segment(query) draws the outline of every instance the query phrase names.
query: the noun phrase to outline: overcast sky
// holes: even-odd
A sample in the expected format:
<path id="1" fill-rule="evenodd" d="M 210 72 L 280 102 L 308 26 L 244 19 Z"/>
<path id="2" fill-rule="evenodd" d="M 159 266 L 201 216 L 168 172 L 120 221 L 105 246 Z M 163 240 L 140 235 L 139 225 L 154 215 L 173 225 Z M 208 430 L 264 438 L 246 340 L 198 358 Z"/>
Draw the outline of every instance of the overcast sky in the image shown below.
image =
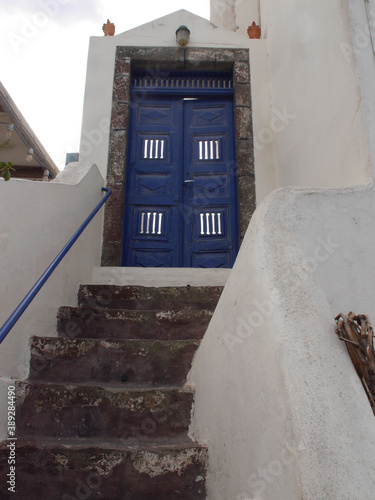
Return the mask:
<path id="1" fill-rule="evenodd" d="M 116 35 L 180 9 L 186 9 L 202 17 L 209 18 L 209 0 L 176 0 L 172 1 L 138 0 L 0 0 L 0 54 L 1 68 L 0 79 L 22 113 L 52 158 L 61 170 L 64 166 L 66 152 L 78 152 L 89 38 L 91 36 L 103 36 L 102 25 L 109 18 L 116 26 Z"/>

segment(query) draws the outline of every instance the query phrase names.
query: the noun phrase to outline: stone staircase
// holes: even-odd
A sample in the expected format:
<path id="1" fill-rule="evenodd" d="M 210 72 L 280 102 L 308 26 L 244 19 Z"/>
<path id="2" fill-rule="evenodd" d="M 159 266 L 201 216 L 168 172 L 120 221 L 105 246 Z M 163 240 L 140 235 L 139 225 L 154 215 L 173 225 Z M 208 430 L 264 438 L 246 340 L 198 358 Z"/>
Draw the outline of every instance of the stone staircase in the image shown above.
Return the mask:
<path id="1" fill-rule="evenodd" d="M 223 287 L 182 287 L 160 288 L 87 285 L 80 287 L 78 297 L 79 307 L 61 307 L 58 314 L 58 337 L 32 337 L 29 380 L 16 383 L 17 404 L 16 485 L 17 493 L 8 492 L 4 479 L 0 484 L 0 498 L 30 500 L 43 498 L 69 500 L 73 499 L 130 500 L 204 499 L 207 450 L 189 439 L 188 432 L 193 395 L 189 387 L 184 386 L 193 356 L 206 329 Z M 9 469 L 8 450 L 3 442 L 0 451 L 0 477 L 4 478 Z"/>

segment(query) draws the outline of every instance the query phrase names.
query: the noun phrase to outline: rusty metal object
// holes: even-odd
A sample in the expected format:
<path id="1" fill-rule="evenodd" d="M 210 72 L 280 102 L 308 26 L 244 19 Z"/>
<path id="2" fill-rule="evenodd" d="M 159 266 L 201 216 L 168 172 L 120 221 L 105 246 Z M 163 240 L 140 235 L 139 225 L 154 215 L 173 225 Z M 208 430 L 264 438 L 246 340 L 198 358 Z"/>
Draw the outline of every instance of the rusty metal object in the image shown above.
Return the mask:
<path id="1" fill-rule="evenodd" d="M 354 366 L 367 395 L 373 411 L 375 415 L 375 356 L 373 340 L 374 334 L 369 317 L 363 314 L 357 315 L 350 311 L 347 316 L 340 313 L 335 319 L 337 324 L 336 333 L 340 340 L 344 341 Z"/>

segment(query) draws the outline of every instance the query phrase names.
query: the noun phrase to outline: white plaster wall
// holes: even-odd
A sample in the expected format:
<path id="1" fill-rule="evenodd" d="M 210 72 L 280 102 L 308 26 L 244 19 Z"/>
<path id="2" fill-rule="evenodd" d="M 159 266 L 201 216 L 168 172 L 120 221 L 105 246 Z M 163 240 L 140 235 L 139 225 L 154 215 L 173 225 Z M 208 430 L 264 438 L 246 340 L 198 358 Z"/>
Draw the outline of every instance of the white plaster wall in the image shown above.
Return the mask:
<path id="1" fill-rule="evenodd" d="M 373 186 L 359 188 L 312 190 L 298 188 L 283 188 L 272 193 L 258 208 L 251 222 L 235 265 L 201 346 L 194 361 L 188 382 L 197 387 L 191 435 L 208 443 L 210 460 L 208 479 L 209 500 L 264 500 L 342 500 L 373 499 L 375 483 L 375 419 L 345 347 L 336 337 L 334 317 L 341 312 L 367 313 L 375 324 L 375 277 L 374 242 L 375 200 Z M 369 137 L 367 153 L 373 161 L 375 157 L 375 67 L 371 43 L 357 44 L 350 46 L 357 66 L 366 128 L 363 135 Z M 351 26 L 355 41 L 360 29 L 368 32 L 365 3 L 361 0 L 349 2 Z M 344 24 L 347 13 L 343 10 Z"/>
<path id="2" fill-rule="evenodd" d="M 260 110 L 254 109 L 256 165 L 257 201 L 273 189 L 258 172 L 269 174 L 258 161 L 265 148 L 273 155 L 275 186 L 340 187 L 365 184 L 372 179 L 369 164 L 369 152 L 363 114 L 363 108 L 355 59 L 353 55 L 353 35 L 350 28 L 347 0 L 335 0 L 331 2 L 311 0 L 304 1 L 290 0 L 283 2 L 276 0 L 238 0 L 225 2 L 212 2 L 212 19 L 229 29 L 233 29 L 231 19 L 234 11 L 236 33 L 245 40 L 247 36 L 246 30 L 252 21 L 261 22 L 262 38 L 266 42 L 267 52 L 262 61 L 267 64 L 267 74 L 270 90 L 270 99 L 267 105 L 270 109 L 270 119 L 260 125 L 257 114 Z M 370 39 L 363 26 L 361 31 L 354 33 L 354 46 L 358 48 L 370 43 Z M 370 19 L 375 27 L 375 9 L 369 4 L 368 10 Z M 254 86 L 254 102 L 263 88 Z M 259 70 L 260 64 L 252 66 L 252 74 Z"/>
<path id="3" fill-rule="evenodd" d="M 235 8 L 236 0 L 210 0 L 210 18 L 212 22 L 228 30 L 232 31 L 236 31 L 237 28 Z"/>
<path id="4" fill-rule="evenodd" d="M 374 50 L 375 48 L 375 0 L 367 0 L 365 3 L 367 14 L 367 18 L 369 29 L 367 29 L 367 26 L 364 26 L 356 32 L 354 32 L 354 43 L 357 50 L 362 50 L 363 46 L 367 46 L 371 45 Z"/>
<path id="5" fill-rule="evenodd" d="M 168 268 L 118 267 L 94 267 L 91 281 L 87 284 L 104 284 L 120 286 L 144 286 L 148 287 L 195 286 L 224 286 L 230 274 L 231 269 L 207 268 L 208 269 L 196 268 Z"/>
<path id="6" fill-rule="evenodd" d="M 274 133 L 273 142 L 277 186 L 295 185 L 313 187 L 341 187 L 365 184 L 371 177 L 369 167 L 369 156 L 357 70 L 354 57 L 348 57 L 347 48 L 353 45 L 348 12 L 348 2 L 344 0 L 313 0 L 280 2 L 276 0 L 262 0 L 261 6 L 262 32 L 267 41 L 270 86 L 273 112 L 281 112 L 285 109 L 290 116 L 282 134 Z"/>
<path id="7" fill-rule="evenodd" d="M 273 118 L 270 107 L 266 45 L 264 40 L 251 40 L 236 33 L 224 29 L 207 20 L 183 10 L 174 13 L 113 37 L 91 37 L 87 70 L 80 151 L 80 158 L 85 161 L 91 161 L 97 164 L 104 178 L 106 178 L 109 137 L 109 124 L 111 113 L 112 91 L 116 46 L 135 46 L 176 47 L 175 32 L 179 25 L 184 24 L 188 26 L 191 32 L 190 47 L 250 48 L 254 133 L 257 138 L 261 130 L 269 127 Z M 275 188 L 273 145 L 258 139 L 259 146 L 255 152 L 256 158 L 257 196 L 260 200 Z"/>
<path id="8" fill-rule="evenodd" d="M 281 137 L 286 127 L 279 117 L 272 112 L 270 91 L 268 73 L 268 58 L 266 40 L 251 40 L 250 59 L 252 111 L 254 146 L 254 161 L 256 196 L 257 205 L 270 193 L 277 188 L 276 173 L 274 157 L 274 147 L 273 140 L 268 141 L 269 133 L 276 128 Z"/>
<path id="9" fill-rule="evenodd" d="M 197 387 L 192 432 L 192 436 L 208 443 L 210 462 L 208 481 L 208 498 L 214 500 L 300 500 L 335 500 L 372 499 L 375 485 L 375 421 L 372 411 L 344 346 L 336 337 L 334 317 L 340 312 L 364 312 L 375 318 L 374 294 L 375 266 L 372 254 L 374 235 L 366 233 L 364 209 L 375 214 L 375 204 L 372 191 L 368 189 L 328 192 L 285 188 L 275 192 L 261 204 L 253 218 L 233 270 L 194 362 L 189 382 Z"/>
<path id="10" fill-rule="evenodd" d="M 369 35 L 370 29 L 374 36 L 375 16 L 375 4 L 374 0 L 370 0 L 368 7 L 363 0 L 349 0 L 349 8 L 351 24 L 351 30 L 353 38 L 353 42 L 349 47 L 345 46 L 343 48 L 349 59 L 356 61 L 358 70 L 362 101 L 365 118 L 367 136 L 369 144 L 372 174 L 374 178 L 375 152 L 375 78 L 374 49 Z"/>
<path id="11" fill-rule="evenodd" d="M 260 0 L 236 0 L 235 5 L 235 11 L 236 33 L 247 38 L 248 38 L 247 30 L 250 25 L 254 22 L 258 25 L 260 25 Z"/>
<path id="12" fill-rule="evenodd" d="M 105 184 L 96 166 L 81 166 L 77 164 L 70 164 L 58 177 L 56 181 L 48 183 L 36 182 L 13 179 L 7 182 L 0 178 L 0 209 L 2 216 L 0 222 L 0 276 L 1 290 L 0 311 L 1 325 L 5 321 L 102 197 L 101 187 Z M 30 349 L 29 340 L 32 335 L 47 336 L 56 336 L 56 318 L 57 310 L 60 305 L 76 305 L 78 286 L 91 278 L 92 265 L 99 265 L 100 259 L 102 232 L 102 210 L 90 224 L 46 283 L 37 296 L 0 346 L 0 389 L 5 389 L 9 379 L 24 379 L 28 376 Z M 3 392 L 0 402 L 0 434 L 4 435 L 6 398 Z"/>
<path id="13" fill-rule="evenodd" d="M 227 29 L 227 30 L 234 31 L 245 38 L 248 38 L 247 29 L 252 23 L 254 20 L 259 26 L 260 16 L 260 0 L 211 0 L 210 5 L 210 18 L 212 22 Z"/>

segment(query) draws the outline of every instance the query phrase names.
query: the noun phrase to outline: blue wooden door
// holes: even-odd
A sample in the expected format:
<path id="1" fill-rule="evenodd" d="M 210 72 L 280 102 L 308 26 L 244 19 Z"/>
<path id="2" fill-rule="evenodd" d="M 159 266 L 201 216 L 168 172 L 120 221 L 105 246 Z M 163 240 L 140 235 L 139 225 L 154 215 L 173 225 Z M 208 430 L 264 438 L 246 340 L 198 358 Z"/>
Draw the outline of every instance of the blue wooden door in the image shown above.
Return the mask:
<path id="1" fill-rule="evenodd" d="M 132 103 L 129 128 L 129 139 L 125 201 L 123 253 L 123 265 L 149 267 L 232 267 L 238 250 L 236 179 L 234 144 L 233 108 L 231 98 L 222 97 L 208 98 L 185 98 L 178 96 L 143 97 L 141 101 Z"/>
<path id="2" fill-rule="evenodd" d="M 232 103 L 231 99 L 200 99 L 184 100 L 184 192 L 183 201 L 185 209 L 184 218 L 184 244 L 183 263 L 184 267 L 232 267 L 237 251 L 237 227 L 236 172 L 235 163 Z"/>

